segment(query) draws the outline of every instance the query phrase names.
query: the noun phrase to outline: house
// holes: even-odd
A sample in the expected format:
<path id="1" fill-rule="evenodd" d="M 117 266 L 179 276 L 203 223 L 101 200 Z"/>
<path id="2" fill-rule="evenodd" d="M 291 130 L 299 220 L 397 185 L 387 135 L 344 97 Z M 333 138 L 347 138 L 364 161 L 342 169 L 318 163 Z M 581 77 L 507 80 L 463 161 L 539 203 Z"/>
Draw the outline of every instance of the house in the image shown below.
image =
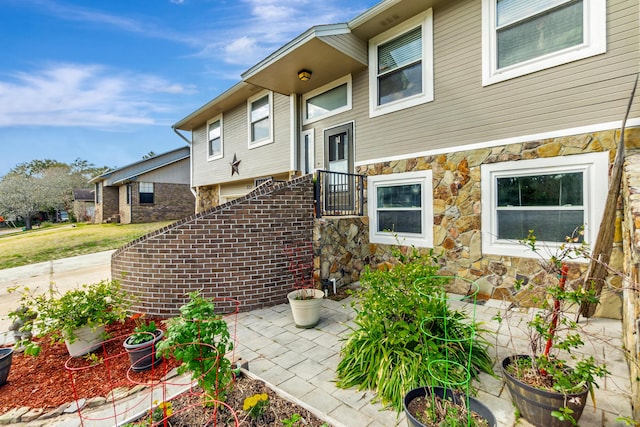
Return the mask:
<path id="1" fill-rule="evenodd" d="M 640 2 L 633 0 L 558 0 L 550 2 L 481 0 L 385 0 L 346 23 L 314 26 L 244 72 L 240 82 L 172 126 L 190 144 L 191 183 L 196 196 L 196 210 L 201 213 L 248 194 L 269 178 L 276 180 L 317 172 L 315 203 L 323 219 L 316 221 L 315 240 L 330 259 L 319 260 L 320 277 L 356 280 L 362 267 L 384 257 L 394 243 L 434 249 L 444 274 L 456 275 L 476 281 L 482 295 L 494 298 L 519 298 L 515 280 L 530 280 L 540 273 L 533 259 L 538 257 L 519 242 L 532 228 L 545 249 L 553 253 L 578 226 L 584 226 L 584 240 L 595 242 L 606 199 L 609 175 L 634 79 L 640 70 Z M 626 123 L 625 147 L 629 157 L 611 264 L 639 284 L 638 264 L 640 257 L 636 236 L 640 216 L 634 210 L 638 162 L 632 151 L 640 147 L 640 103 L 632 103 Z M 640 305 L 636 290 L 622 290 L 619 279 L 610 277 L 607 284 L 622 291 L 608 295 L 608 316 L 624 316 L 626 347 L 637 349 Z M 571 270 L 571 279 L 579 279 L 585 265 Z M 633 394 L 640 408 L 640 390 L 636 383 Z"/>
<path id="2" fill-rule="evenodd" d="M 93 191 L 88 189 L 73 189 L 73 217 L 80 222 L 93 222 L 95 207 L 95 200 Z"/>
<path id="3" fill-rule="evenodd" d="M 181 218 L 193 212 L 194 206 L 194 197 L 189 184 L 189 147 L 181 147 L 104 173 L 89 181 L 94 185 L 95 206 L 94 223 L 119 222 L 125 224 L 172 220 Z"/>

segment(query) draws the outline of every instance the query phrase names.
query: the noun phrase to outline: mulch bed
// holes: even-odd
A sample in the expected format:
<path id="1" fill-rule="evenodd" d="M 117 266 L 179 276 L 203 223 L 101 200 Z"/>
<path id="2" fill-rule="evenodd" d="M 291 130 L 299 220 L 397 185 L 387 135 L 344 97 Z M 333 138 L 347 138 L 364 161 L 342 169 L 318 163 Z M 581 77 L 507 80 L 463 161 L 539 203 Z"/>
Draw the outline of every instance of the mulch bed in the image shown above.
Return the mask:
<path id="1" fill-rule="evenodd" d="M 104 354 L 107 362 L 91 366 L 88 359 L 78 358 L 69 363 L 69 356 L 64 343 L 51 343 L 47 337 L 37 339 L 43 349 L 38 357 L 28 356 L 15 352 L 7 383 L 0 388 L 0 415 L 19 407 L 41 408 L 48 410 L 75 401 L 75 396 L 80 399 L 107 395 L 114 388 L 136 386 L 126 377 L 130 364 L 128 355 L 124 351 L 122 343 L 135 327 L 134 321 L 128 318 L 125 323 L 107 326 L 107 331 L 113 338 L 105 343 L 105 349 L 95 353 L 99 357 Z M 304 426 L 319 427 L 324 423 L 305 409 L 278 395 L 259 380 L 241 376 L 235 380 L 225 402 L 233 409 L 241 427 L 283 426 L 282 421 L 296 414 L 302 415 Z M 222 426 L 236 426 L 231 411 L 224 408 L 216 411 L 217 420 L 213 422 L 214 409 L 202 407 L 202 396 L 196 393 L 186 393 L 171 401 L 174 415 L 169 418 L 172 427 L 213 425 Z M 269 395 L 269 404 L 263 417 L 254 421 L 242 409 L 244 398 L 263 392 Z M 130 374 L 131 378 L 141 384 L 160 380 L 164 374 L 180 364 L 172 359 L 164 361 L 152 371 Z M 65 365 L 88 367 L 70 374 Z M 155 319 L 160 328 L 164 329 L 160 319 Z"/>

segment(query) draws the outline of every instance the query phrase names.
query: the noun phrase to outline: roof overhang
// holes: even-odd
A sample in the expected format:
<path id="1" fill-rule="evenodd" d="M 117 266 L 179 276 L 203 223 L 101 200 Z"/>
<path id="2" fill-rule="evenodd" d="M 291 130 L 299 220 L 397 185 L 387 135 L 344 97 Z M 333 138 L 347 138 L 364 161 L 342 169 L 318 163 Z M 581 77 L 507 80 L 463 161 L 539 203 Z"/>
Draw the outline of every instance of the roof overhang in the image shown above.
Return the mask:
<path id="1" fill-rule="evenodd" d="M 357 72 L 367 67 L 367 43 L 355 37 L 351 32 L 347 24 L 332 24 L 313 27 L 294 39 L 260 62 L 242 74 L 242 79 L 248 83 L 286 95 L 295 93 L 300 94 L 317 88 L 348 74 Z M 298 78 L 299 70 L 309 70 L 312 74 L 308 81 L 303 81 Z"/>
<path id="2" fill-rule="evenodd" d="M 262 89 L 261 88 L 245 82 L 240 82 L 235 85 L 197 110 L 173 125 L 172 128 L 187 131 L 193 131 L 194 129 L 203 125 L 210 119 L 243 103 L 254 94 Z"/>
<path id="3" fill-rule="evenodd" d="M 438 0 L 387 0 L 381 2 L 349 21 L 348 26 L 354 35 L 363 40 L 368 40 L 404 21 L 430 8 L 438 2 L 447 4 L 450 0 L 445 2 Z"/>

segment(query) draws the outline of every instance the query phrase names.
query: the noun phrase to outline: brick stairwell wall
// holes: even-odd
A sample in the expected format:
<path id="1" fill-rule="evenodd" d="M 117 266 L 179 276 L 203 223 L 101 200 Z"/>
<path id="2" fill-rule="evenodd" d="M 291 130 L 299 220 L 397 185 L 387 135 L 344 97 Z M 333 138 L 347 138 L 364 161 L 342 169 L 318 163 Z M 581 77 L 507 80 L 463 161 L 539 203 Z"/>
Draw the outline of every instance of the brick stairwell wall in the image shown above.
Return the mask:
<path id="1" fill-rule="evenodd" d="M 287 302 L 286 294 L 293 289 L 294 281 L 288 270 L 288 262 L 284 252 L 284 243 L 298 240 L 311 241 L 313 236 L 314 212 L 314 197 L 312 175 L 307 175 L 287 182 L 263 186 L 240 198 L 212 209 L 196 214 L 142 237 L 119 249 L 112 255 L 111 272 L 114 279 L 121 279 L 123 288 L 135 297 L 132 310 L 160 316 L 179 315 L 179 307 L 188 301 L 188 292 L 200 290 L 204 296 L 211 298 L 229 298 L 239 301 L 241 312 Z"/>

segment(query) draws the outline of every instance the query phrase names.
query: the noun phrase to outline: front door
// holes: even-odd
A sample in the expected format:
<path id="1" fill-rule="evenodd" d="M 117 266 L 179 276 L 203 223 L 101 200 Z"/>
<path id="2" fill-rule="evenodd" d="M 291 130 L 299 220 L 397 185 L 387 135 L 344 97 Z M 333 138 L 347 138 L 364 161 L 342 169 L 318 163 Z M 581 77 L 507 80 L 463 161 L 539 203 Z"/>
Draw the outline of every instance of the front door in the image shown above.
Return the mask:
<path id="1" fill-rule="evenodd" d="M 325 165 L 327 170 L 331 172 L 337 172 L 334 174 L 330 174 L 326 184 L 324 201 L 326 211 L 334 211 L 353 210 L 354 206 L 354 197 L 355 183 L 352 175 L 353 173 L 353 124 L 349 123 L 325 131 Z"/>

